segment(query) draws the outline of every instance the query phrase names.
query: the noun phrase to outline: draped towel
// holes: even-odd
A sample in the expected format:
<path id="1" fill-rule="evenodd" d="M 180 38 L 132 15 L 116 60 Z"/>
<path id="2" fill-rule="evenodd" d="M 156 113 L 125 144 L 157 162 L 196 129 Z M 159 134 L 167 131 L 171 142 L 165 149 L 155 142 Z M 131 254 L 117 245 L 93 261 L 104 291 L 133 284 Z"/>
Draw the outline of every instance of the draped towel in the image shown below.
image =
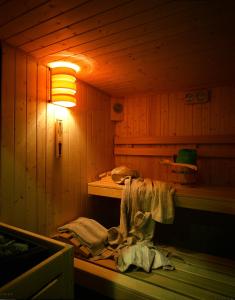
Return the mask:
<path id="1" fill-rule="evenodd" d="M 136 214 L 139 212 L 145 213 L 147 212 L 151 213 L 152 222 L 149 220 L 148 226 L 145 226 L 146 232 L 145 231 L 146 238 L 150 240 L 153 236 L 153 233 L 155 224 L 152 220 L 162 223 L 168 224 L 172 224 L 174 220 L 174 207 L 173 198 L 175 190 L 172 184 L 166 182 L 154 180 L 154 181 L 148 178 L 142 179 L 143 178 L 133 179 L 130 178 L 126 179 L 124 188 L 122 196 L 120 214 L 120 231 L 124 237 L 127 237 L 130 231 L 135 230 L 136 224 Z"/>

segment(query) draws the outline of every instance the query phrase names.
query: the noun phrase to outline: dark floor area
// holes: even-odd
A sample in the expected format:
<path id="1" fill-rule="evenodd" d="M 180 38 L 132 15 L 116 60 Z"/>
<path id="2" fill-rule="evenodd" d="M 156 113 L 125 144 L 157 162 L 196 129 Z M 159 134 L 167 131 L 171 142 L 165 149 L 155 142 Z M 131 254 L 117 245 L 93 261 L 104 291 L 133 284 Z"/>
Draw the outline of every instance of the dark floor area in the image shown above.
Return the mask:
<path id="1" fill-rule="evenodd" d="M 96 300 L 111 300 L 111 298 L 105 296 L 90 289 L 83 287 L 79 285 L 75 285 L 74 295 L 74 299 L 79 300 L 95 299 Z"/>

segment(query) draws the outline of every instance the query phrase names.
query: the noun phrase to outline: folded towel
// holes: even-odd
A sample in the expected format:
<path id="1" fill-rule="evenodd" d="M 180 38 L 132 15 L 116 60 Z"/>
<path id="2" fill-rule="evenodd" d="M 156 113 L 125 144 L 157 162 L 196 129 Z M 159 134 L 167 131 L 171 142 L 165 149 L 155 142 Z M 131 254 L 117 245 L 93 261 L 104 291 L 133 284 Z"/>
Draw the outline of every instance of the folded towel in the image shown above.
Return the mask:
<path id="1" fill-rule="evenodd" d="M 80 242 L 82 244 L 86 245 L 90 250 L 92 255 L 98 255 L 102 252 L 106 245 L 108 236 L 108 232 L 106 228 L 96 221 L 95 220 L 83 217 L 79 217 L 79 218 L 65 225 L 58 228 L 59 233 L 60 232 L 71 232 Z"/>

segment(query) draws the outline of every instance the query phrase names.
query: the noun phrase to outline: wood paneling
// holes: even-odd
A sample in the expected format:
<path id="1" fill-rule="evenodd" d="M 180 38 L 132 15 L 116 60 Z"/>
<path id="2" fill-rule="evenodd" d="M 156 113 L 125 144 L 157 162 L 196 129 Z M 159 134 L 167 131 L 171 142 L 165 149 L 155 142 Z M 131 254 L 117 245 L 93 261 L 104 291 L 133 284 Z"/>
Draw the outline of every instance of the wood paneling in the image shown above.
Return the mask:
<path id="1" fill-rule="evenodd" d="M 40 233 L 47 234 L 53 233 L 57 227 L 79 216 L 89 216 L 89 201 L 87 197 L 87 182 L 95 180 L 105 169 L 109 170 L 114 166 L 112 142 L 113 144 L 114 125 L 110 120 L 110 98 L 98 90 L 80 81 L 78 85 L 78 105 L 72 109 L 60 108 L 48 103 L 48 95 L 50 79 L 49 69 L 39 64 L 29 56 L 3 43 L 2 48 L 3 55 L 2 60 L 1 129 L 1 193 L 0 212 L 1 220 L 7 223 Z M 55 119 L 63 119 L 63 151 L 61 159 L 55 157 Z"/>
<path id="2" fill-rule="evenodd" d="M 235 136 L 233 135 L 220 135 L 218 136 L 214 135 L 210 135 L 202 136 L 204 135 L 187 136 L 189 135 L 181 136 L 174 136 L 168 135 L 170 136 L 154 136 L 156 137 L 150 136 L 140 136 L 136 137 L 135 135 L 134 137 L 120 136 L 122 137 L 116 136 L 115 140 L 115 144 L 118 145 L 127 145 L 125 144 L 139 145 L 146 144 L 146 145 L 177 144 L 234 144 L 235 142 Z"/>
<path id="3" fill-rule="evenodd" d="M 234 14 L 235 4 L 234 0 L 220 1 L 214 1 L 212 6 L 211 1 L 123 0 L 26 0 L 22 3 L 16 0 L 0 2 L 0 38 L 8 43 L 17 47 L 45 63 L 60 59 L 67 59 L 81 65 L 80 79 L 81 79 L 115 97 L 121 97 L 135 93 L 175 91 L 190 87 L 216 86 L 226 84 L 234 84 L 235 71 L 235 44 L 234 31 L 235 23 Z M 161 123 L 165 122 L 165 114 L 171 117 L 170 97 L 161 108 Z M 202 110 L 198 107 L 192 112 L 191 107 L 186 107 L 188 119 L 192 113 L 207 115 L 207 110 L 205 105 Z M 191 129 L 198 131 L 206 129 L 206 124 L 193 123 Z M 173 135 L 175 130 L 172 125 L 176 120 L 172 119 L 173 123 L 165 124 L 161 129 L 170 130 Z M 185 124 L 177 121 L 177 131 Z"/>
<path id="4" fill-rule="evenodd" d="M 198 104 L 186 104 L 184 98 L 185 92 L 168 93 L 160 94 L 150 94 L 126 97 L 124 101 L 124 120 L 116 123 L 115 144 L 115 149 L 116 165 L 123 164 L 139 170 L 143 176 L 166 180 L 172 180 L 171 168 L 161 164 L 161 160 L 165 158 L 173 159 L 173 155 L 176 155 L 181 148 L 192 148 L 196 149 L 198 154 L 199 182 L 208 185 L 222 185 L 235 186 L 234 170 L 235 166 L 235 88 L 228 86 L 212 88 L 211 93 L 211 98 L 209 102 Z"/>

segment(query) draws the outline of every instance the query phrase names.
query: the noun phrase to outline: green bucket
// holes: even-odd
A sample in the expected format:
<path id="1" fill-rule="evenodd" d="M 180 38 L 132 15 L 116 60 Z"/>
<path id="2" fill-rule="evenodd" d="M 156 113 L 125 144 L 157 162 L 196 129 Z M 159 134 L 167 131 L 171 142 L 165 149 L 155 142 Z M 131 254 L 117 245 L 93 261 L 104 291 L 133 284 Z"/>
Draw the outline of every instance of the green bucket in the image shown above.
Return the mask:
<path id="1" fill-rule="evenodd" d="M 197 163 L 197 153 L 195 149 L 180 149 L 176 158 L 176 163 L 180 163 L 187 164 L 196 165 Z"/>

